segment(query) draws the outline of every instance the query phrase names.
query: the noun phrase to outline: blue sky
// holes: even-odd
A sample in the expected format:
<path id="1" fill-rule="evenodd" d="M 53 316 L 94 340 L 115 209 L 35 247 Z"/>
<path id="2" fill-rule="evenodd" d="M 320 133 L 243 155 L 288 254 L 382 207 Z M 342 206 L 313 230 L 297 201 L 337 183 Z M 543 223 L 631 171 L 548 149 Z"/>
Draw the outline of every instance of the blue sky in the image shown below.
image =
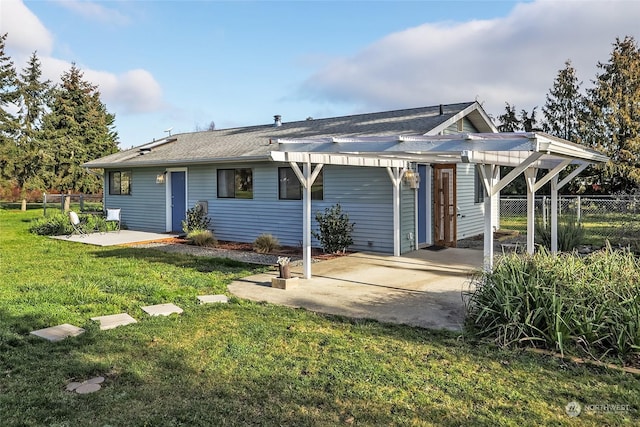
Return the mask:
<path id="1" fill-rule="evenodd" d="M 123 149 L 163 136 L 165 129 L 172 127 L 174 134 L 207 127 L 212 120 L 220 128 L 270 123 L 277 113 L 286 121 L 458 102 L 478 99 L 494 117 L 503 111 L 505 100 L 526 109 L 541 106 L 557 72 L 571 58 L 586 88 L 595 76 L 597 61 L 606 62 L 615 38 L 631 35 L 640 41 L 640 1 L 409 1 L 119 1 L 97 2 L 72 0 L 52 1 L 3 0 L 0 4 L 0 32 L 8 32 L 7 50 L 20 68 L 32 51 L 37 50 L 46 76 L 56 82 L 73 61 L 84 71 L 86 78 L 99 86 L 108 110 L 114 114 Z"/>

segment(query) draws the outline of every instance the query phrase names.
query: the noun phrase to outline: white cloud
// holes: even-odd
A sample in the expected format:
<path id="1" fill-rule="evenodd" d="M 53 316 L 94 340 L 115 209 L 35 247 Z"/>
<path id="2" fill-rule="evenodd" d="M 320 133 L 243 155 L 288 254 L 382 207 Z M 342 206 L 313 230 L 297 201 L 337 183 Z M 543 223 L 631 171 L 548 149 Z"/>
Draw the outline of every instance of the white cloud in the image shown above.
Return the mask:
<path id="1" fill-rule="evenodd" d="M 59 83 L 61 74 L 71 69 L 71 62 L 57 58 L 53 55 L 54 39 L 37 17 L 19 0 L 2 0 L 0 7 L 1 28 L 9 33 L 7 40 L 7 51 L 14 60 L 16 68 L 20 71 L 33 51 L 38 50 L 37 55 L 41 62 L 43 77 Z M 96 70 L 78 63 L 79 68 L 83 71 L 85 79 L 98 86 L 101 93 L 101 98 L 107 105 L 109 111 L 118 114 L 126 114 L 145 113 L 158 111 L 166 107 L 162 99 L 162 88 L 151 73 L 143 69 L 136 69 L 117 74 L 102 70 Z"/>
<path id="2" fill-rule="evenodd" d="M 109 106 L 125 114 L 138 113 L 144 113 L 157 111 L 165 107 L 162 98 L 162 89 L 151 73 L 142 69 L 134 69 L 118 75 L 102 71 L 86 70 L 84 75 L 86 79 L 99 86 L 102 100 Z"/>
<path id="3" fill-rule="evenodd" d="M 57 2 L 62 6 L 87 19 L 109 24 L 122 25 L 126 25 L 130 23 L 129 17 L 114 9 L 111 9 L 97 3 L 91 1 L 81 0 L 64 0 Z"/>
<path id="4" fill-rule="evenodd" d="M 637 19 L 640 14 L 640 1 L 537 1 L 517 5 L 507 17 L 488 20 L 479 20 L 460 23 L 430 23 L 392 34 L 372 44 L 354 56 L 337 59 L 308 79 L 301 89 L 303 95 L 319 101 L 342 102 L 358 105 L 367 109 L 401 108 L 478 99 L 485 102 L 485 109 L 492 114 L 502 114 L 505 101 L 515 104 L 518 109 L 544 105 L 545 96 L 566 59 L 570 59 L 587 88 L 595 77 L 597 61 L 607 63 L 615 37 L 634 36 L 640 43 L 640 30 Z"/>
<path id="5" fill-rule="evenodd" d="M 53 37 L 37 16 L 28 9 L 21 0 L 2 0 L 0 3 L 0 34 L 8 33 L 6 44 L 7 50 L 13 50 L 25 56 L 36 50 L 40 53 L 46 55 L 51 53 L 54 41 Z"/>

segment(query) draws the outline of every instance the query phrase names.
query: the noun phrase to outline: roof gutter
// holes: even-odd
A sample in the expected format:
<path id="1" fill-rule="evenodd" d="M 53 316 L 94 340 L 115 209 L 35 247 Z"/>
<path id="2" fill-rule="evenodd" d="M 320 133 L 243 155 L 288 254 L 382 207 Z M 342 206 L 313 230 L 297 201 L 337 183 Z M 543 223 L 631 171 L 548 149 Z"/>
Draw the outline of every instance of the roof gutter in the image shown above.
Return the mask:
<path id="1" fill-rule="evenodd" d="M 181 159 L 166 161 L 156 160 L 131 162 L 97 163 L 88 162 L 81 165 L 86 168 L 108 168 L 133 167 L 161 167 L 181 165 L 195 165 L 211 163 L 247 162 L 270 161 L 271 159 L 269 155 L 263 155 L 259 156 L 244 156 L 238 157 L 216 158 Z"/>

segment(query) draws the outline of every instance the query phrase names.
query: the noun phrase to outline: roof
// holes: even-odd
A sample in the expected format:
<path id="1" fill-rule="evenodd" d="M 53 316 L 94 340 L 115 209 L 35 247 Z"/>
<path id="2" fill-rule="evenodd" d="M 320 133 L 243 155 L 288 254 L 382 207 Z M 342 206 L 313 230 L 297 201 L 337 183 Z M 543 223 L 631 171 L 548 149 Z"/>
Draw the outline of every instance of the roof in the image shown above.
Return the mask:
<path id="1" fill-rule="evenodd" d="M 98 168 L 111 167 L 163 166 L 232 161 L 269 160 L 271 151 L 277 151 L 277 140 L 322 137 L 353 137 L 369 135 L 385 136 L 400 135 L 432 135 L 440 133 L 463 117 L 467 117 L 480 132 L 496 132 L 497 130 L 480 105 L 476 102 L 460 103 L 347 116 L 291 122 L 283 122 L 281 126 L 267 125 L 178 134 L 169 137 L 85 163 L 86 167 Z"/>
<path id="2" fill-rule="evenodd" d="M 490 164 L 515 167 L 523 165 L 539 168 L 551 169 L 561 164 L 578 164 L 608 162 L 608 158 L 595 150 L 542 132 L 512 132 L 508 133 L 464 133 L 444 135 L 396 136 L 373 136 L 342 138 L 324 138 L 280 139 L 277 148 L 270 154 L 274 161 L 290 161 L 329 164 L 356 164 L 369 165 L 365 162 L 373 158 L 379 162 L 371 165 L 379 166 L 381 159 L 391 162 L 396 161 L 434 163 L 467 163 Z"/>

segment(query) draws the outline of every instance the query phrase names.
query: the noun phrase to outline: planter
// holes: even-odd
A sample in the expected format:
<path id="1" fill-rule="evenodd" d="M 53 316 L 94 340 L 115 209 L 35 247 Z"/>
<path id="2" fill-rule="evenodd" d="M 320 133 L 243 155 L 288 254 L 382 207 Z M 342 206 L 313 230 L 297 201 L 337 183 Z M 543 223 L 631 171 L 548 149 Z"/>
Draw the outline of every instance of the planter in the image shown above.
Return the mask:
<path id="1" fill-rule="evenodd" d="M 292 277 L 294 278 L 272 278 L 271 281 L 271 286 L 274 288 L 281 289 L 285 290 L 298 282 L 297 277 Z"/>
<path id="2" fill-rule="evenodd" d="M 279 278 L 285 279 L 289 279 L 291 278 L 290 269 L 290 265 L 288 264 L 284 264 L 286 265 L 279 265 Z"/>

